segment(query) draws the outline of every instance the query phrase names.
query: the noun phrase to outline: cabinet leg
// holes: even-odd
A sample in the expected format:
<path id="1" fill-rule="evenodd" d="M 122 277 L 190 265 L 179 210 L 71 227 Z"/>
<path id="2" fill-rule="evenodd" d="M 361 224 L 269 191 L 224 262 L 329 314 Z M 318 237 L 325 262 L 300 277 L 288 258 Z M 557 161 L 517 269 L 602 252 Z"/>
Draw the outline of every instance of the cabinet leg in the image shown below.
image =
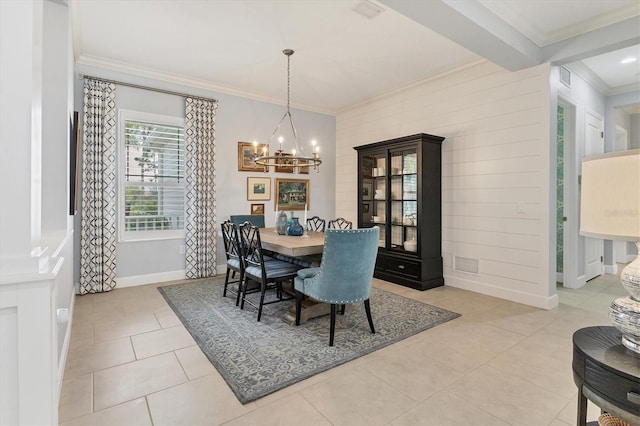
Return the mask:
<path id="1" fill-rule="evenodd" d="M 586 426 L 587 406 L 587 398 L 584 396 L 581 384 L 578 388 L 578 396 L 577 419 L 577 426 Z"/>

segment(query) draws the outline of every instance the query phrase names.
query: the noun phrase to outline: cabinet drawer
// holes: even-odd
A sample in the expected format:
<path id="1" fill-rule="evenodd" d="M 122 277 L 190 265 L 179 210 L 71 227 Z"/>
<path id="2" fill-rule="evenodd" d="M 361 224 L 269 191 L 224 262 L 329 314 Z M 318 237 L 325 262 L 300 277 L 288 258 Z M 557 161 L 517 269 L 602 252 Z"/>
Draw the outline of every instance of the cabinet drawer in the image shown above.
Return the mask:
<path id="1" fill-rule="evenodd" d="M 398 273 L 404 275 L 409 276 L 416 279 L 420 279 L 420 263 L 407 260 L 403 259 L 392 258 L 388 258 L 386 267 L 387 271 Z"/>
<path id="2" fill-rule="evenodd" d="M 585 365 L 585 385 L 594 391 L 602 395 L 607 395 L 607 399 L 615 401 L 615 405 L 621 406 L 626 408 L 626 410 L 636 415 L 640 415 L 640 405 L 634 396 L 640 395 L 640 382 L 629 380 L 623 377 L 617 377 L 612 381 L 612 373 L 604 369 L 600 366 L 587 359 Z"/>

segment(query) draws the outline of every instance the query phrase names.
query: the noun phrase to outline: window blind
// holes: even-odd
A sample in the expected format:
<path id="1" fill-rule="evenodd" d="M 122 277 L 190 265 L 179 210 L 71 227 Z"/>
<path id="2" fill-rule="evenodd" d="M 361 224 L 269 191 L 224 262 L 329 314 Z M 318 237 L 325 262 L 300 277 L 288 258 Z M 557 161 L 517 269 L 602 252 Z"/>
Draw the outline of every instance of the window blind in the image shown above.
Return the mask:
<path id="1" fill-rule="evenodd" d="M 125 119 L 124 132 L 124 231 L 159 231 L 182 230 L 184 226 L 184 131 L 182 127 Z"/>

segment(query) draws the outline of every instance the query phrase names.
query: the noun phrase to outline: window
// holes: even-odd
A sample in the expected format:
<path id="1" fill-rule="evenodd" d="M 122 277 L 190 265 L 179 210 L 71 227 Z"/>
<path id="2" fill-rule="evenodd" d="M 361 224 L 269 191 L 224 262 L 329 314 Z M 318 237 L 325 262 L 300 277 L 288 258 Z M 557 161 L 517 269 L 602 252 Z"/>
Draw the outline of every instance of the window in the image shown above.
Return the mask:
<path id="1" fill-rule="evenodd" d="M 184 196 L 185 192 L 184 129 L 184 119 L 120 110 L 119 178 L 119 232 L 121 241 L 173 238 L 184 238 Z"/>

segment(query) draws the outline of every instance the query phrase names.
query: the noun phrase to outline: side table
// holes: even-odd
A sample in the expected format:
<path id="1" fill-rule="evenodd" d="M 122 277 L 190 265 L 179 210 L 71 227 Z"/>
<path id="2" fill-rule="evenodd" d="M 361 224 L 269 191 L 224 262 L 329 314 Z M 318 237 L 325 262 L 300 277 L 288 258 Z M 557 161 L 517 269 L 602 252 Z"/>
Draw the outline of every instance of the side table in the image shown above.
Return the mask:
<path id="1" fill-rule="evenodd" d="M 584 327 L 573 334 L 573 377 L 578 389 L 577 425 L 582 426 L 586 425 L 587 398 L 605 411 L 634 425 L 640 425 L 640 355 L 633 352 L 624 347 L 621 342 L 621 333 L 615 328 L 611 326 Z"/>

